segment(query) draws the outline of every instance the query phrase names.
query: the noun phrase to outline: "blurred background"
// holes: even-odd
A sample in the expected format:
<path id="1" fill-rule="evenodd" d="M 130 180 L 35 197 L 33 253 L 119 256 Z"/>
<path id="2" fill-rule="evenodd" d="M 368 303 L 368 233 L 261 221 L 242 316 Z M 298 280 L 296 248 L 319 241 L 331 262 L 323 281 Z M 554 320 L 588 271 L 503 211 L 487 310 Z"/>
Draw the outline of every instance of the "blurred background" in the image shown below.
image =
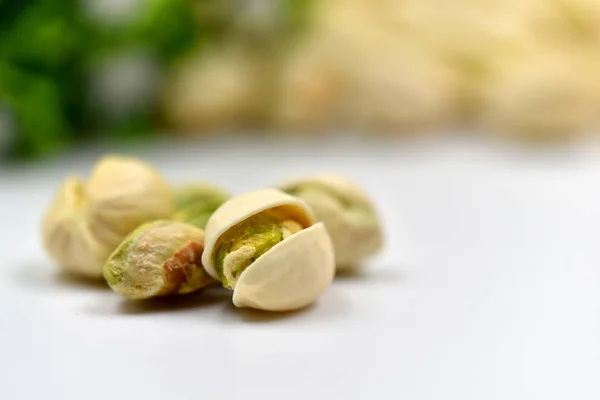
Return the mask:
<path id="1" fill-rule="evenodd" d="M 58 154 L 71 146 L 101 140 L 133 142 L 174 135 L 197 139 L 224 134 L 301 137 L 331 134 L 359 135 L 373 141 L 461 131 L 477 135 L 493 135 L 529 143 L 562 142 L 587 137 L 598 128 L 600 110 L 600 0 L 36 0 L 4 0 L 0 2 L 0 158 L 24 160 Z"/>
<path id="2" fill-rule="evenodd" d="M 340 398 L 474 399 L 599 400 L 600 338 L 600 184 L 600 81 L 600 0 L 0 0 L 0 327 L 0 374 L 6 399 L 116 399 L 133 391 L 146 400 L 173 398 L 281 399 Z M 101 287 L 91 287 L 62 279 L 41 244 L 40 223 L 60 183 L 69 175 L 88 176 L 98 158 L 110 150 L 138 157 L 156 167 L 170 183 L 209 181 L 237 194 L 320 172 L 341 172 L 354 180 L 373 198 L 385 225 L 386 247 L 357 277 L 337 280 L 314 309 L 277 320 L 244 318 L 225 303 L 152 307 L 132 306 Z"/>

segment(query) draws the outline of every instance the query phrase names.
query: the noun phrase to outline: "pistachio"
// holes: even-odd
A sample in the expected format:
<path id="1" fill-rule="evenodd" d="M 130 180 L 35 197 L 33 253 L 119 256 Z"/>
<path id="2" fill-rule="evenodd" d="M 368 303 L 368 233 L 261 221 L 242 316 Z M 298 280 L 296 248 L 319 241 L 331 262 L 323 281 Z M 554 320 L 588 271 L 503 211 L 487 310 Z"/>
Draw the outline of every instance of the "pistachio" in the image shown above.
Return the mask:
<path id="1" fill-rule="evenodd" d="M 43 224 L 43 238 L 44 246 L 49 255 L 56 260 L 63 269 L 67 272 L 90 278 L 99 278 L 102 264 L 111 252 L 95 239 L 89 230 L 85 220 L 85 211 L 87 196 L 84 184 L 79 178 L 71 177 L 65 180 L 45 216 Z"/>
<path id="2" fill-rule="evenodd" d="M 202 267 L 201 257 L 204 247 L 204 233 L 201 229 L 182 222 L 162 220 L 144 224 L 129 234 L 110 256 L 104 267 L 104 276 L 111 289 L 129 299 L 143 299 L 174 294 L 186 294 L 200 289 L 214 282 Z"/>
<path id="3" fill-rule="evenodd" d="M 202 257 L 203 265 L 212 277 L 221 281 L 224 287 L 234 290 L 233 301 L 236 306 L 275 311 L 291 310 L 301 308 L 315 301 L 326 289 L 332 281 L 335 267 L 331 240 L 323 224 L 316 223 L 312 214 L 304 202 L 275 189 L 262 189 L 232 198 L 223 204 L 210 218 L 206 227 L 206 248 Z"/>
<path id="4" fill-rule="evenodd" d="M 172 216 L 174 208 L 173 196 L 167 184 L 157 172 L 145 163 L 132 158 L 110 156 L 102 158 L 95 167 L 87 184 L 79 178 L 68 178 L 61 187 L 44 216 L 42 230 L 44 246 L 48 253 L 66 272 L 90 278 L 101 278 L 103 265 L 110 254 L 128 233 L 143 223 Z"/>
<path id="5" fill-rule="evenodd" d="M 219 206 L 229 198 L 230 194 L 224 190 L 209 184 L 197 183 L 195 184 L 187 184 L 179 186 L 174 189 L 174 194 L 176 205 L 175 213 L 172 219 L 192 224 L 200 228 L 204 228 L 209 218 Z"/>
<path id="6" fill-rule="evenodd" d="M 355 183 L 343 176 L 335 174 L 322 174 L 310 178 L 294 180 L 279 185 L 280 189 L 305 201 L 314 213 L 317 220 L 323 222 L 331 236 L 335 251 L 336 265 L 337 271 L 357 267 L 364 259 L 374 254 L 382 247 L 383 239 L 381 222 L 371 201 L 362 189 Z"/>
<path id="7" fill-rule="evenodd" d="M 170 217 L 174 209 L 174 200 L 169 186 L 159 173 L 147 164 L 133 158 L 112 156 L 103 158 L 98 164 L 92 173 L 88 187 L 89 199 L 88 218 L 90 229 L 101 242 L 114 249 L 126 235 L 143 223 Z"/>

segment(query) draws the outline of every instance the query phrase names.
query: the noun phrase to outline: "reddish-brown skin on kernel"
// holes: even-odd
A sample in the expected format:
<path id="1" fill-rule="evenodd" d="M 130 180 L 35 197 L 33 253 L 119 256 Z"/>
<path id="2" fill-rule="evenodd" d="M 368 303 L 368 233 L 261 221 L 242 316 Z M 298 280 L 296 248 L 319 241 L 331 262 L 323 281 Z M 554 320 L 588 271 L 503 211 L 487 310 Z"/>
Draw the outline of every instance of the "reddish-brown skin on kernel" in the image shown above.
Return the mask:
<path id="1" fill-rule="evenodd" d="M 195 242 L 190 242 L 180 250 L 171 258 L 163 264 L 163 269 L 165 273 L 165 285 L 161 291 L 164 295 L 178 292 L 182 284 L 192 278 L 194 271 L 197 275 L 199 270 L 203 277 L 199 283 L 200 287 L 210 283 L 213 281 L 204 269 L 201 260 L 202 253 L 204 249 L 203 243 Z"/>

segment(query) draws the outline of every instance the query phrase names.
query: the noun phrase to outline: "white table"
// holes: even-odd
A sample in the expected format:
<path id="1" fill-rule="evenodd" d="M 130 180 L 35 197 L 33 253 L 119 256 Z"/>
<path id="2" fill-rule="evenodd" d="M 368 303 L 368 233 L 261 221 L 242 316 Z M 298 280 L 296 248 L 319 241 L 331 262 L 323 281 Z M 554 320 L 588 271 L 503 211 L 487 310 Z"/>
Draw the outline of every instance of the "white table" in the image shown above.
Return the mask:
<path id="1" fill-rule="evenodd" d="M 467 400 L 600 399 L 600 151 L 596 148 L 537 154 L 453 140 L 438 144 L 370 144 L 337 139 L 269 145 L 267 140 L 232 142 L 224 139 L 196 145 L 157 143 L 148 147 L 123 150 L 154 162 L 171 180 L 206 179 L 222 182 L 237 193 L 269 185 L 287 177 L 325 170 L 344 172 L 361 182 L 377 201 L 387 225 L 387 248 L 357 276 L 338 279 L 314 307 L 293 314 L 275 315 L 234 309 L 222 291 L 172 302 L 128 303 L 101 285 L 86 285 L 61 276 L 41 249 L 38 230 L 42 212 L 60 181 L 69 172 L 85 175 L 103 149 L 88 150 L 19 168 L 0 168 L 0 376 L 2 399 L 116 400 L 121 399 L 416 399 Z"/>

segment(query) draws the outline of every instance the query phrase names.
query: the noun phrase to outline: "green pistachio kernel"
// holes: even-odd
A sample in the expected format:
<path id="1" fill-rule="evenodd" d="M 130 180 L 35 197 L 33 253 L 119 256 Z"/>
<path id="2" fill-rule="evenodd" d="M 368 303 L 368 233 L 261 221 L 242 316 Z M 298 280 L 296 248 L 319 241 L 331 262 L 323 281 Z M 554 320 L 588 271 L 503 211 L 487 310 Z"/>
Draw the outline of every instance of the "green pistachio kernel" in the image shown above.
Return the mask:
<path id="1" fill-rule="evenodd" d="M 226 191 L 208 184 L 185 184 L 174 189 L 174 193 L 176 204 L 176 210 L 173 216 L 173 220 L 189 223 L 200 228 L 204 228 L 209 218 L 219 206 L 229 199 L 230 195 Z"/>
<path id="2" fill-rule="evenodd" d="M 104 266 L 104 277 L 111 288 L 125 297 L 132 299 L 142 299 L 173 294 L 183 294 L 195 291 L 213 282 L 202 266 L 201 257 L 204 247 L 204 234 L 203 230 L 189 224 L 175 221 L 158 221 L 142 225 L 128 235 L 112 254 Z"/>
<path id="3" fill-rule="evenodd" d="M 215 251 L 214 260 L 215 270 L 225 288 L 234 289 L 237 281 L 242 272 L 261 256 L 283 240 L 302 229 L 300 224 L 292 220 L 282 220 L 279 215 L 266 211 L 250 217 L 230 229 L 220 238 Z"/>

